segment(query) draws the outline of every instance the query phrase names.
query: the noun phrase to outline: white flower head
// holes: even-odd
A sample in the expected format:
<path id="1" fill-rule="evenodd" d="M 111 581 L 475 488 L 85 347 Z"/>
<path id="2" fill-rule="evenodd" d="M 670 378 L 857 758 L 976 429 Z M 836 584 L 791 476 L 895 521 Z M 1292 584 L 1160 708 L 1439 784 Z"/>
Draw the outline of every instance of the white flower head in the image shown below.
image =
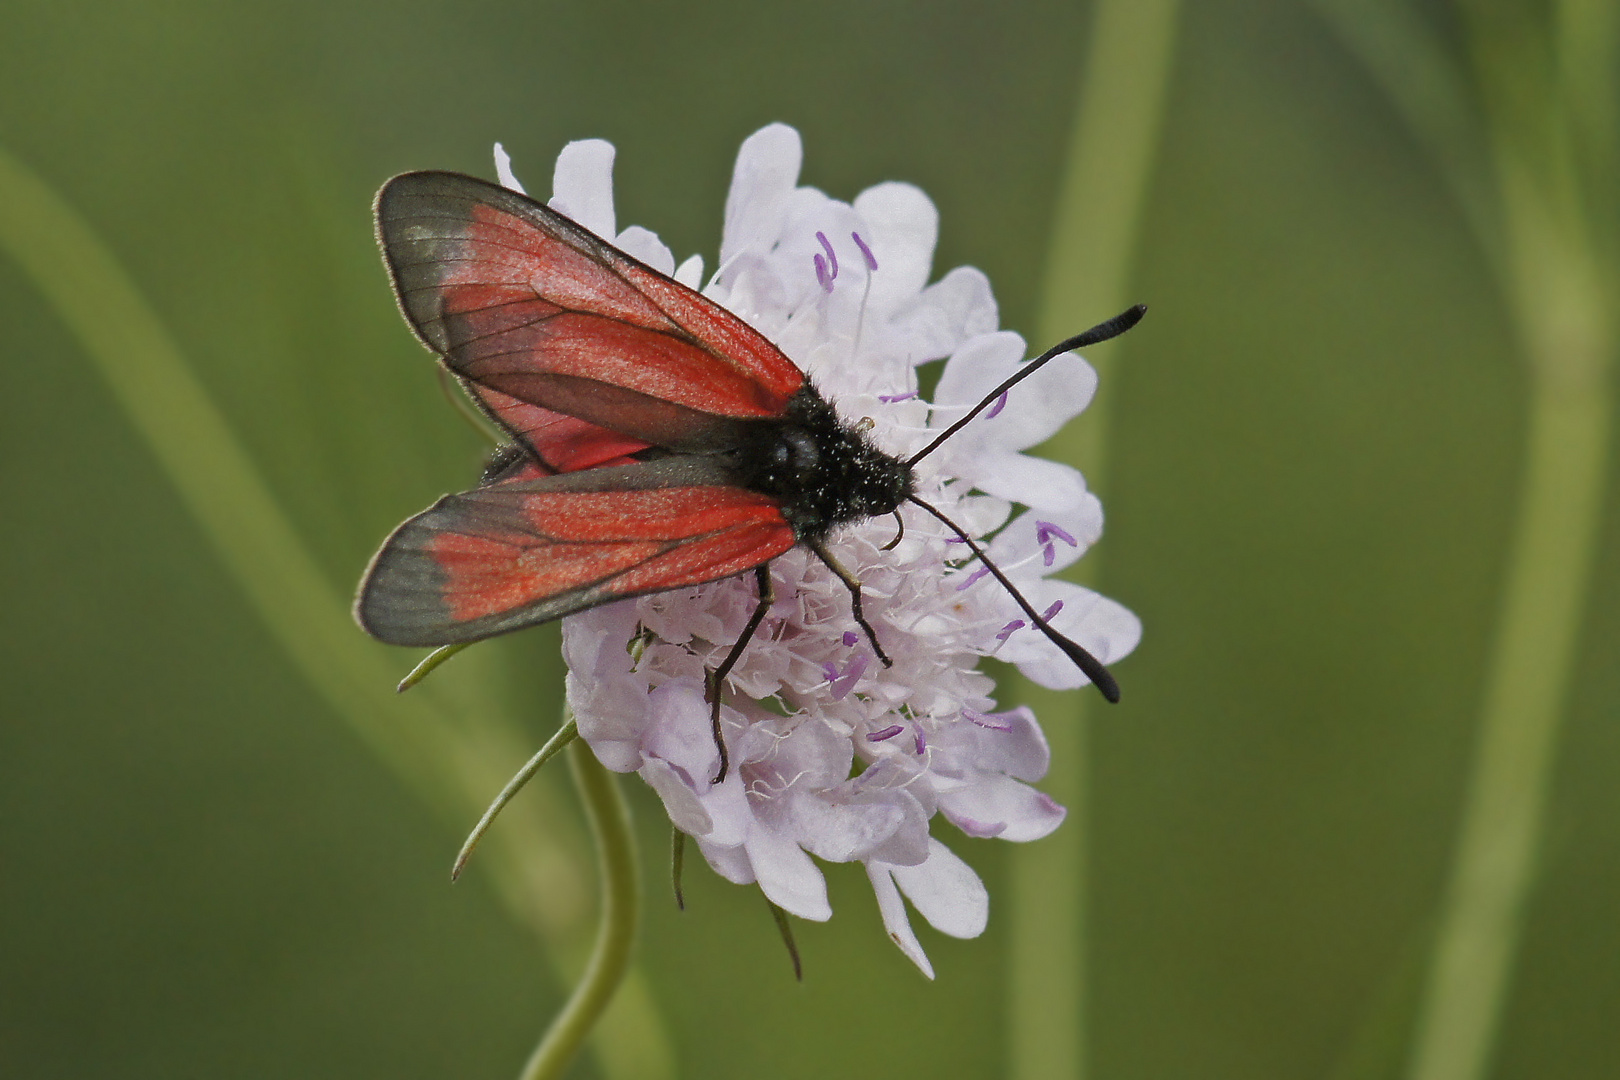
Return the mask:
<path id="1" fill-rule="evenodd" d="M 802 546 L 769 564 L 776 599 L 727 680 L 721 721 L 732 767 L 720 784 L 704 672 L 721 664 L 758 604 L 752 575 L 621 601 L 569 616 L 563 622 L 568 701 L 582 735 L 608 769 L 637 772 L 659 793 L 675 826 L 695 840 L 714 871 L 737 883 L 757 883 L 771 902 L 804 919 L 825 920 L 832 914 L 818 860 L 865 864 L 890 938 L 931 978 L 932 969 L 909 924 L 902 894 L 938 931 L 974 937 L 986 926 L 989 896 L 974 871 L 928 831 L 937 813 L 970 836 L 1032 841 L 1055 830 L 1066 811 L 1032 786 L 1048 769 L 1048 746 L 1031 710 L 996 711 L 993 680 L 976 667 L 981 656 L 998 656 L 1044 687 L 1075 688 L 1088 682 L 1072 661 L 1028 624 L 1014 600 L 937 520 L 907 504 L 900 543 L 893 517 L 864 520 L 835 531 L 828 548 L 860 582 L 865 614 L 894 665 L 883 666 L 854 621 L 846 586 Z M 924 193 L 905 183 L 880 183 L 846 204 L 797 182 L 803 150 L 796 130 L 776 123 L 745 140 L 727 200 L 719 269 L 702 291 L 776 342 L 848 421 L 868 425 L 875 443 L 899 458 L 916 453 L 1018 368 L 1026 353 L 1021 337 L 1001 330 L 988 279 L 962 267 L 929 284 L 938 213 Z M 1102 532 L 1101 506 L 1072 467 L 1024 454 L 1083 409 L 1095 390 L 1096 374 L 1078 355 L 1054 360 L 916 465 L 917 492 L 975 538 L 1052 626 L 1107 664 L 1129 653 L 1140 637 L 1138 620 L 1120 604 L 1050 575 L 1075 561 Z M 615 227 L 611 144 L 590 140 L 568 144 L 557 159 L 551 205 L 646 263 L 696 289 L 703 283 L 700 256 L 682 262 L 648 229 Z M 919 397 L 918 365 L 945 360 L 932 403 Z M 496 147 L 500 180 L 521 191 L 505 153 Z"/>

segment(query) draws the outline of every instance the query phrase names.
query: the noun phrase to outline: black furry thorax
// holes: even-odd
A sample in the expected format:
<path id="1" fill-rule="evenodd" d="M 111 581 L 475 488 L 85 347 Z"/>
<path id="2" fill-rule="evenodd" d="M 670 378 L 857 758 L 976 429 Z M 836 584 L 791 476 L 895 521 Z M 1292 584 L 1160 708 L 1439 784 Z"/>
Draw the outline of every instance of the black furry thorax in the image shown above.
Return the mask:
<path id="1" fill-rule="evenodd" d="M 741 486 L 779 500 L 783 514 L 801 543 L 820 541 L 836 525 L 893 512 L 914 491 L 914 477 L 909 465 L 877 448 L 860 428 L 842 421 L 830 404 L 807 381 L 789 402 L 782 418 L 740 422 L 740 439 L 731 461 Z"/>

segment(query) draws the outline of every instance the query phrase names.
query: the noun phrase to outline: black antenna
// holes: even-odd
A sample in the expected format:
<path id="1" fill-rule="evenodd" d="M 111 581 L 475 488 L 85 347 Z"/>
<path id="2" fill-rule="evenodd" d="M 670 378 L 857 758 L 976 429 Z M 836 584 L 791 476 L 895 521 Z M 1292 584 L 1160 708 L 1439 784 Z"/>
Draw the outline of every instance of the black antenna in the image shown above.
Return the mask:
<path id="1" fill-rule="evenodd" d="M 1120 690 L 1117 682 L 1102 662 L 1078 644 L 1053 629 L 1043 617 L 1038 614 L 1002 571 L 991 562 L 982 548 L 963 530 L 937 509 L 914 496 L 907 496 L 909 501 L 919 506 L 948 527 L 969 549 L 1015 600 L 1036 627 L 1077 665 L 1111 704 L 1120 701 Z"/>
<path id="2" fill-rule="evenodd" d="M 1058 344 L 1025 365 L 991 392 L 976 406 L 942 433 L 926 447 L 904 462 L 908 466 L 913 466 L 996 401 L 1012 387 L 1032 374 L 1054 358 L 1065 353 L 1109 340 L 1122 334 L 1136 325 L 1147 311 L 1146 305 L 1138 304 L 1114 317 Z"/>

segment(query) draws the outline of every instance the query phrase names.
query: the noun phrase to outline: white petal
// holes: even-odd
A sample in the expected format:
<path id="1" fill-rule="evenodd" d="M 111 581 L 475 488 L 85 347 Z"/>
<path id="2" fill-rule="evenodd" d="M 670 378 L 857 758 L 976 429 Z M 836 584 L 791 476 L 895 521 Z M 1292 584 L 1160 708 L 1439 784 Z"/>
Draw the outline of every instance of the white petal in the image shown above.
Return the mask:
<path id="1" fill-rule="evenodd" d="M 1024 583 L 1026 596 L 1038 611 L 1043 611 L 1055 600 L 1063 600 L 1064 607 L 1052 621 L 1053 628 L 1076 642 L 1107 665 L 1130 653 L 1140 641 L 1141 621 L 1119 603 L 1069 582 L 1044 580 Z M 1040 634 L 1025 627 L 1011 636 L 997 656 L 1016 665 L 1026 677 L 1048 689 L 1072 689 L 1088 685 L 1089 681 L 1067 657 Z"/>
<path id="2" fill-rule="evenodd" d="M 1006 430 L 1006 434 L 997 433 L 1005 446 L 1021 449 L 1043 442 L 1086 408 L 1094 397 L 1098 382 L 1096 371 L 1079 355 L 1071 352 L 1057 356 L 1009 392 L 1008 405 L 996 419 Z"/>
<path id="3" fill-rule="evenodd" d="M 713 821 L 684 777 L 666 762 L 654 758 L 646 760 L 639 772 L 644 781 L 658 793 L 673 824 L 683 832 L 693 836 L 704 836 L 713 830 Z"/>
<path id="4" fill-rule="evenodd" d="M 907 817 L 901 806 L 892 801 L 855 804 L 832 803 L 817 795 L 808 794 L 792 799 L 792 819 L 797 841 L 813 855 L 829 862 L 848 862 L 867 857 L 877 846 L 894 834 Z"/>
<path id="5" fill-rule="evenodd" d="M 790 839 L 767 827 L 757 826 L 750 831 L 745 845 L 751 865 L 762 889 L 772 902 L 790 913 L 812 921 L 825 921 L 831 918 L 832 911 L 827 895 L 825 879 L 810 857 Z"/>
<path id="6" fill-rule="evenodd" d="M 763 128 L 746 139 L 739 150 L 727 199 L 720 259 L 723 271 L 735 256 L 750 249 L 760 255 L 767 254 L 781 230 L 780 208 L 796 184 L 802 160 L 802 143 L 796 130 L 778 122 Z"/>
<path id="7" fill-rule="evenodd" d="M 974 267 L 956 267 L 939 281 L 927 286 L 915 300 L 902 306 L 893 319 L 891 331 L 907 340 L 907 358 L 912 362 L 949 356 L 969 338 L 995 331 L 999 316 L 988 278 Z"/>
<path id="8" fill-rule="evenodd" d="M 1025 705 L 1011 710 L 971 719 L 966 716 L 939 729 L 931 741 L 936 771 L 968 779 L 969 784 L 978 776 L 1003 774 L 1027 781 L 1038 781 L 1046 775 L 1050 761 L 1050 747 L 1032 710 Z"/>
<path id="9" fill-rule="evenodd" d="M 570 141 L 559 154 L 554 171 L 553 195 L 548 205 L 600 237 L 612 238 L 616 233 L 612 181 L 612 171 L 615 149 L 611 143 L 597 139 Z"/>
<path id="10" fill-rule="evenodd" d="M 1076 507 L 1041 511 L 1027 510 L 996 535 L 989 547 L 992 560 L 1002 567 L 1017 565 L 1029 560 L 1039 565 L 1041 575 L 1052 574 L 1075 562 L 1101 535 L 1103 524 L 1101 502 L 1088 492 Z M 1076 542 L 1072 545 L 1054 533 L 1048 533 L 1048 544 L 1040 543 L 1042 525 L 1058 527 Z M 1045 550 L 1049 543 L 1053 562 L 1046 564 Z"/>
<path id="11" fill-rule="evenodd" d="M 1073 511 L 1079 508 L 1087 497 L 1084 479 L 1075 468 L 1052 460 L 1019 453 L 995 453 L 982 450 L 976 460 L 962 468 L 962 476 L 972 480 L 977 488 L 989 494 L 1042 511 L 1056 512 Z M 953 453 L 952 463 L 959 460 Z"/>
<path id="12" fill-rule="evenodd" d="M 712 737 L 709 705 L 705 701 L 702 686 L 694 679 L 670 679 L 647 696 L 646 729 L 642 744 L 645 753 L 663 760 L 682 771 L 693 786 L 704 784 L 718 769 L 718 753 Z"/>
<path id="13" fill-rule="evenodd" d="M 648 719 L 646 687 L 631 672 L 631 662 L 623 646 L 636 625 L 635 602 L 619 602 L 568 617 L 563 622 L 563 654 L 568 667 L 565 690 L 566 699 L 575 716 L 581 736 L 589 742 L 604 766 L 614 771 L 626 772 L 638 769 L 642 762 L 641 737 Z"/>
<path id="14" fill-rule="evenodd" d="M 722 877 L 736 884 L 751 884 L 756 881 L 754 872 L 746 851 L 741 845 L 729 846 L 712 843 L 700 838 L 697 845 L 711 867 Z"/>
<path id="15" fill-rule="evenodd" d="M 1140 619 L 1131 611 L 1112 599 L 1099 595 L 1082 616 L 1071 623 L 1064 620 L 1061 613 L 1054 623 L 1055 627 L 1084 646 L 1104 663 L 1114 663 L 1130 654 L 1140 642 L 1142 630 Z"/>
<path id="16" fill-rule="evenodd" d="M 1026 781 L 1038 781 L 1046 775 L 1050 762 L 1050 747 L 1032 710 L 1025 705 L 996 716 L 995 720 L 1010 730 L 1004 731 L 981 729 L 979 761 L 986 767 Z"/>
<path id="17" fill-rule="evenodd" d="M 707 792 L 698 792 L 697 796 L 713 823 L 711 831 L 701 838 L 722 845 L 740 847 L 760 824 L 746 793 L 746 786 L 735 767 L 722 784 L 709 786 Z"/>
<path id="18" fill-rule="evenodd" d="M 988 893 L 978 875 L 940 841 L 931 840 L 929 858 L 923 864 L 912 867 L 892 867 L 891 871 L 901 890 L 931 925 L 942 933 L 959 938 L 971 938 L 980 935 L 988 923 Z"/>
<path id="19" fill-rule="evenodd" d="M 940 796 L 940 807 L 946 817 L 972 834 L 973 830 L 959 822 L 958 817 L 978 827 L 988 825 L 1001 826 L 996 835 L 1002 839 L 1024 842 L 1042 838 L 1056 829 L 1066 817 L 1066 810 L 1047 795 L 1007 776 L 989 776 L 967 787 Z"/>
<path id="20" fill-rule="evenodd" d="M 993 407 L 981 413 L 953 439 L 1000 450 L 1018 450 L 1033 446 L 1050 437 L 1090 403 L 1097 387 L 1096 371 L 1075 353 L 1065 353 L 1055 358 L 1007 392 L 1007 401 L 999 410 Z M 1024 339 L 1008 331 L 970 339 L 948 359 L 935 395 L 935 403 L 966 410 L 990 395 L 994 388 L 1023 367 Z M 940 421 L 951 422 L 961 413 L 944 410 Z"/>
<path id="21" fill-rule="evenodd" d="M 613 244 L 663 274 L 672 274 L 675 268 L 673 252 L 653 232 L 640 226 L 631 226 L 619 234 Z"/>
<path id="22" fill-rule="evenodd" d="M 701 290 L 704 267 L 704 261 L 701 254 L 694 254 L 680 264 L 672 276 L 680 283 L 695 290 Z"/>
<path id="23" fill-rule="evenodd" d="M 1008 331 L 984 334 L 968 339 L 947 360 L 934 394 L 935 405 L 957 407 L 956 411 L 944 411 L 941 421 L 946 424 L 953 422 L 969 408 L 979 402 L 997 385 L 1015 373 L 1025 353 L 1025 343 L 1021 335 Z M 978 424 L 985 418 L 982 414 L 973 424 Z"/>
<path id="24" fill-rule="evenodd" d="M 913 300 L 927 283 L 938 232 L 938 213 L 932 202 L 921 190 L 910 184 L 891 182 L 874 186 L 861 193 L 854 202 L 854 209 L 867 225 L 862 237 L 879 265 L 871 278 L 870 308 L 879 312 L 890 312 Z"/>
<path id="25" fill-rule="evenodd" d="M 904 903 L 893 877 L 894 866 L 874 860 L 867 863 L 866 867 L 885 927 L 891 939 L 901 950 L 930 980 L 934 979 L 934 971 L 911 927 Z"/>
<path id="26" fill-rule="evenodd" d="M 497 142 L 494 146 L 494 157 L 498 180 L 500 184 L 508 189 L 521 194 L 526 194 L 526 190 L 516 177 L 511 168 L 511 160 L 501 143 Z"/>

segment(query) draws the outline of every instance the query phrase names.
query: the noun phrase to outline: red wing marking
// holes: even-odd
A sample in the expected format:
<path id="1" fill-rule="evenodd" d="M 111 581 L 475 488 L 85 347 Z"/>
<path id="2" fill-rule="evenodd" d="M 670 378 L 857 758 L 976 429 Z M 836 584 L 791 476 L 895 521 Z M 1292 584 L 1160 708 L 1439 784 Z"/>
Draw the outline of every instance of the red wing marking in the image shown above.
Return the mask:
<path id="1" fill-rule="evenodd" d="M 794 546 L 795 536 L 774 499 L 734 486 L 677 484 L 651 486 L 709 466 L 667 461 L 591 470 L 534 480 L 504 481 L 446 498 L 400 527 L 386 542 L 362 584 L 356 612 L 363 626 L 382 640 L 395 644 L 434 645 L 476 640 L 626 597 L 718 580 L 756 567 Z"/>
<path id="2" fill-rule="evenodd" d="M 529 404 L 513 397 L 465 380 L 463 385 L 479 400 L 491 417 L 530 448 L 550 472 L 562 473 L 591 468 L 621 459 L 649 447 L 649 443 L 626 436 L 583 420 Z"/>
<path id="3" fill-rule="evenodd" d="M 533 406 L 561 413 L 668 447 L 712 436 L 712 419 L 779 417 L 805 380 L 801 371 L 757 331 L 708 299 L 631 258 L 561 215 L 527 198 L 472 178 L 446 173 L 413 173 L 392 179 L 378 197 L 378 228 L 403 308 L 419 334 L 460 375 Z"/>

